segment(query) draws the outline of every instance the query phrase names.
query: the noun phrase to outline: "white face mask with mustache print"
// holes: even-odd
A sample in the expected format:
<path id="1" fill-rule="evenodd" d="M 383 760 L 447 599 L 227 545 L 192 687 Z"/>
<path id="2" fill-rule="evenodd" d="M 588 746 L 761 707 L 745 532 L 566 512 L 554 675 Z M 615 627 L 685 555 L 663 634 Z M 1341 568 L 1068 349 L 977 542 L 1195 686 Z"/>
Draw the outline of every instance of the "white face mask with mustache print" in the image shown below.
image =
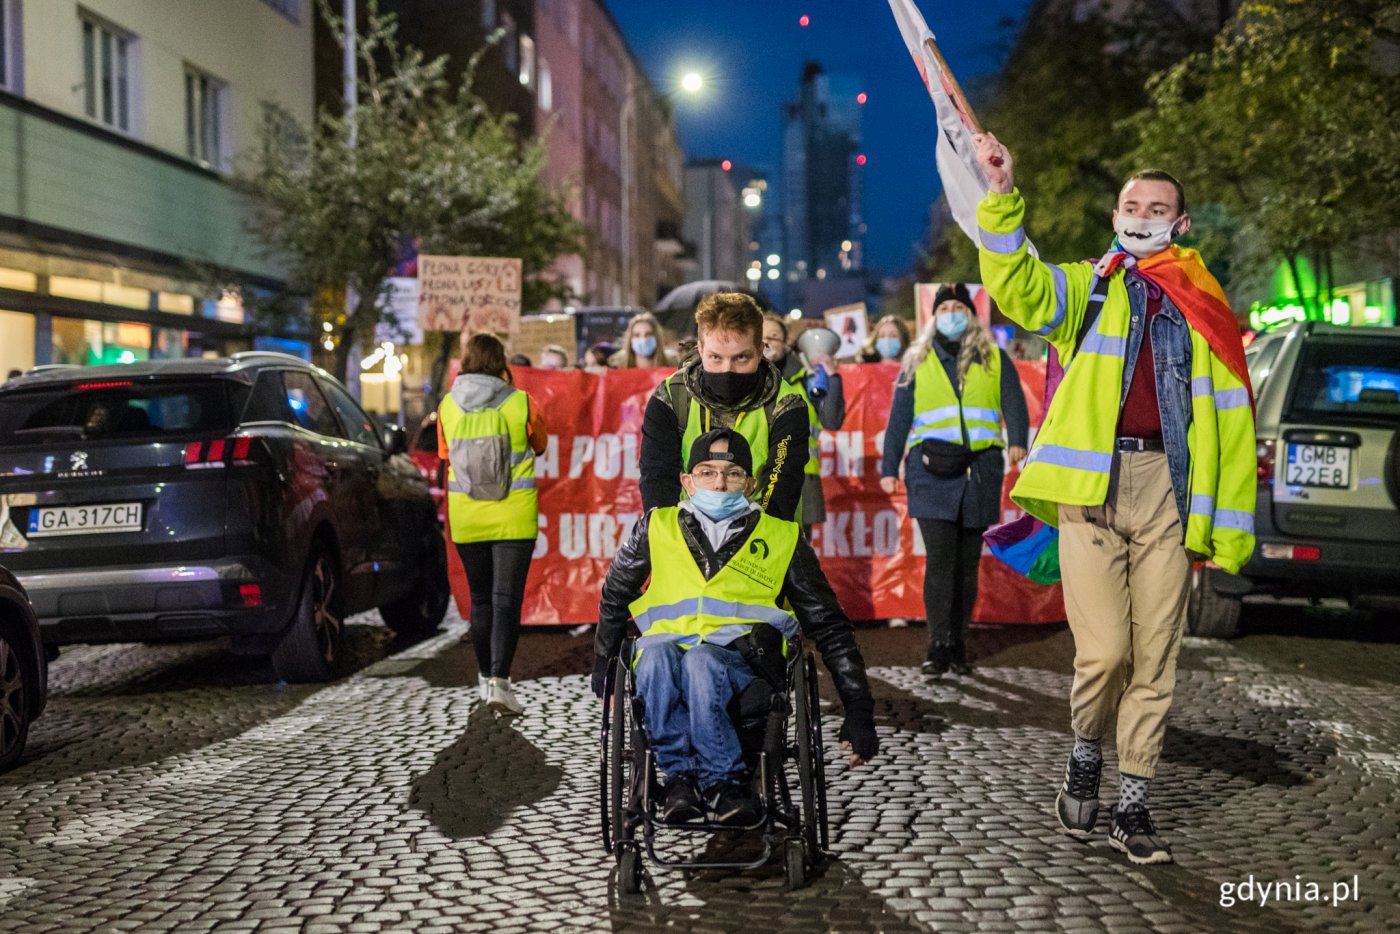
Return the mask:
<path id="1" fill-rule="evenodd" d="M 1177 234 L 1177 227 L 1181 220 L 1181 217 L 1171 221 L 1131 217 L 1119 214 L 1114 224 L 1114 229 L 1119 243 L 1127 252 L 1140 259 L 1151 256 L 1167 248 Z"/>

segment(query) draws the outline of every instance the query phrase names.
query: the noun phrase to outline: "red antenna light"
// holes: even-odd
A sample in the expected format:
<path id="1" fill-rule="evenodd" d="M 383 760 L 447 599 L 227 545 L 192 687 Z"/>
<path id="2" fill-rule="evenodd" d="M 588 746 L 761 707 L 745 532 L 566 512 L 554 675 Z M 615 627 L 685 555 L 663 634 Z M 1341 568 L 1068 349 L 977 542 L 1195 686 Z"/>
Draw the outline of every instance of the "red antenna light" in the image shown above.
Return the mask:
<path id="1" fill-rule="evenodd" d="M 732 163 L 730 159 L 726 159 L 721 162 L 720 168 L 725 172 L 729 172 L 732 168 Z"/>
<path id="2" fill-rule="evenodd" d="M 803 14 L 799 19 L 799 23 L 800 27 L 807 27 L 810 23 L 810 16 Z"/>
<path id="3" fill-rule="evenodd" d="M 863 105 L 867 102 L 868 96 L 865 92 L 861 92 L 857 94 L 856 100 L 858 104 Z"/>
<path id="4" fill-rule="evenodd" d="M 857 165 L 864 166 L 867 161 L 866 155 L 862 153 L 857 155 L 856 160 Z"/>

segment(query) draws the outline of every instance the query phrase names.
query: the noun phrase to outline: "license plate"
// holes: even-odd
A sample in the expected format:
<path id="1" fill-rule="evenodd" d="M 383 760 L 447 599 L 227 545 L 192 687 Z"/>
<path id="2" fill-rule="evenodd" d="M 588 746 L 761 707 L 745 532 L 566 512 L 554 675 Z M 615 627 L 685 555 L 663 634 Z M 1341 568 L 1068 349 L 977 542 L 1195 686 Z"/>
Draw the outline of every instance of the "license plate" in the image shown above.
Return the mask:
<path id="1" fill-rule="evenodd" d="M 30 512 L 28 535 L 33 537 L 137 531 L 142 530 L 142 503 L 123 503 L 79 506 L 35 508 Z"/>
<path id="2" fill-rule="evenodd" d="M 1334 488 L 1348 488 L 1350 484 L 1350 458 L 1352 452 L 1350 448 L 1331 445 L 1288 444 L 1285 483 L 1290 486 L 1304 486 Z"/>

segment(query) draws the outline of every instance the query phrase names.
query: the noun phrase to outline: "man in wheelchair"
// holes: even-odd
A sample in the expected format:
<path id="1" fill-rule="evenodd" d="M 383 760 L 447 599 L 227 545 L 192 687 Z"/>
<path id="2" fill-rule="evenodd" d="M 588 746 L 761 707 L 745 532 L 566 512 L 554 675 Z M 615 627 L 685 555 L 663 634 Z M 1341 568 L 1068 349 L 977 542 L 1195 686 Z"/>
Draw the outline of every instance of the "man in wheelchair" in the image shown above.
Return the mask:
<path id="1" fill-rule="evenodd" d="M 594 693 L 601 697 L 610 660 L 619 655 L 631 617 L 640 633 L 633 659 L 636 689 L 644 708 L 644 727 L 659 768 L 667 777 L 658 805 L 660 819 L 675 822 L 707 818 L 720 823 L 749 826 L 762 817 L 762 805 L 745 770 L 739 738 L 727 707 L 757 678 L 765 678 L 777 691 L 786 691 L 786 638 L 799 630 L 813 640 L 830 672 L 846 713 L 841 736 L 855 767 L 878 753 L 871 693 L 854 632 L 799 525 L 766 514 L 748 498 L 755 492 L 750 446 L 740 433 L 726 428 L 700 434 L 692 444 L 681 483 L 688 498 L 677 507 L 655 508 L 639 521 L 615 557 L 603 586 L 595 644 Z"/>

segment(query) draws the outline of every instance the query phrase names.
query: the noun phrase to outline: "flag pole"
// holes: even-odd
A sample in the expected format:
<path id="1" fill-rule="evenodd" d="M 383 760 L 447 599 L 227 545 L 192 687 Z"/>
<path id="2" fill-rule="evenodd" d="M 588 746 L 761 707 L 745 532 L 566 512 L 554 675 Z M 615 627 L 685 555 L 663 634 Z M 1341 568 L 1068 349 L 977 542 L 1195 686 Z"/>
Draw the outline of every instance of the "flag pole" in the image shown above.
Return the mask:
<path id="1" fill-rule="evenodd" d="M 925 45 L 934 58 L 942 73 L 946 78 L 951 89 L 969 122 L 971 131 L 976 134 L 984 134 L 985 130 L 977 117 L 959 83 L 936 44 L 932 36 L 925 39 Z M 998 166 L 1002 164 L 1002 159 L 998 156 L 992 158 L 992 164 Z"/>

